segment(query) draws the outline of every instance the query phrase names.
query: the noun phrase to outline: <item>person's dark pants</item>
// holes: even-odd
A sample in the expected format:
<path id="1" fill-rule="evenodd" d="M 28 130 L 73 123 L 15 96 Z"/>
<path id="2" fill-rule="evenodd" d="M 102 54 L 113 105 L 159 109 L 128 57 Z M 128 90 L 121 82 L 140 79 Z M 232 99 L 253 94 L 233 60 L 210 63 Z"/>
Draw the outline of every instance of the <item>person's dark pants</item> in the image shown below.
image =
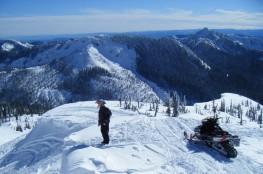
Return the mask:
<path id="1" fill-rule="evenodd" d="M 109 123 L 102 123 L 101 126 L 101 131 L 103 139 L 103 143 L 107 143 L 108 145 L 109 141 L 109 134 L 108 136 L 109 130 Z"/>

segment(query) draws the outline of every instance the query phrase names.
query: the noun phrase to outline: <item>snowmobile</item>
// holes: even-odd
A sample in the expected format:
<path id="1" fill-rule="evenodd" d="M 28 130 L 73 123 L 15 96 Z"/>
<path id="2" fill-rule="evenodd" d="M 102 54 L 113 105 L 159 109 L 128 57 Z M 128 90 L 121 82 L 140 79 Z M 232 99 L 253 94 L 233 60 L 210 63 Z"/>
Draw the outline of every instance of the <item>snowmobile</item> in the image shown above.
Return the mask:
<path id="1" fill-rule="evenodd" d="M 238 136 L 234 135 L 234 136 L 229 133 L 225 131 L 219 126 L 217 122 L 219 118 L 207 118 L 203 120 L 202 119 L 202 124 L 196 127 L 193 134 L 190 134 L 190 137 L 185 131 L 184 134 L 185 138 L 192 142 L 197 143 L 201 143 L 206 145 L 222 153 L 227 157 L 229 158 L 233 158 L 237 157 L 237 150 L 233 147 L 235 146 L 239 146 L 240 142 L 240 138 Z"/>

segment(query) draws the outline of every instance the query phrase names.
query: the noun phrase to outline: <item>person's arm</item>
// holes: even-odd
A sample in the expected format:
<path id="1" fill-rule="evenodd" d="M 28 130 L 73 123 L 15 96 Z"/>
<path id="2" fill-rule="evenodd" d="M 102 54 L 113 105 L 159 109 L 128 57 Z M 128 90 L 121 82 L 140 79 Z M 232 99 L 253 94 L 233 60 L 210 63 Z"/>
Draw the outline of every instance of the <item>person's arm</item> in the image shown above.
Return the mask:
<path id="1" fill-rule="evenodd" d="M 101 107 L 99 111 L 99 118 L 98 123 L 99 127 L 103 122 L 106 122 L 104 121 L 108 119 L 106 118 L 107 116 L 107 112 L 106 108 L 102 107 Z"/>
<path id="2" fill-rule="evenodd" d="M 109 117 L 111 117 L 112 113 L 110 109 L 108 109 L 109 111 Z"/>
<path id="3" fill-rule="evenodd" d="M 102 118 L 102 112 L 100 108 L 98 116 L 98 126 L 102 125 L 101 124 Z"/>

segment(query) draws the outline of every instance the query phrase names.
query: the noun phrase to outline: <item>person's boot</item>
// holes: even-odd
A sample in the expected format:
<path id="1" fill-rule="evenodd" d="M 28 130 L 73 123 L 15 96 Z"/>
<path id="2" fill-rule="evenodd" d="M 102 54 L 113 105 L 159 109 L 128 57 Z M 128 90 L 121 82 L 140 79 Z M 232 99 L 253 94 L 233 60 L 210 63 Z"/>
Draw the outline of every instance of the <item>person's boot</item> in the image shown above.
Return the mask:
<path id="1" fill-rule="evenodd" d="M 109 144 L 109 141 L 102 141 L 101 144 Z"/>

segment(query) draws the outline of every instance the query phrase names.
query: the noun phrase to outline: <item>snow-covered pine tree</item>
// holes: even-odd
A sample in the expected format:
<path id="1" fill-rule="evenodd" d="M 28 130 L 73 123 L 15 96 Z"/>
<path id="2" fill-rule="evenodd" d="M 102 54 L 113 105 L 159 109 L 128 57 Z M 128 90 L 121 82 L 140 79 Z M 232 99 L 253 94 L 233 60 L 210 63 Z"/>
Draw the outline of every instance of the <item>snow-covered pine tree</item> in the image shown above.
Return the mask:
<path id="1" fill-rule="evenodd" d="M 122 100 L 120 96 L 119 100 L 120 108 L 122 105 Z"/>
<path id="2" fill-rule="evenodd" d="M 7 113 L 8 117 L 8 121 L 10 121 L 11 115 L 12 117 L 11 111 L 12 113 L 11 108 L 11 107 L 9 103 L 7 103 L 6 106 Z"/>
<path id="3" fill-rule="evenodd" d="M 257 112 L 255 107 L 252 107 L 252 121 L 255 121 L 256 119 L 256 114 Z"/>
<path id="4" fill-rule="evenodd" d="M 150 102 L 150 106 L 149 111 L 152 111 L 152 104 Z"/>
<path id="5" fill-rule="evenodd" d="M 229 110 L 229 114 L 233 116 L 233 112 L 234 114 L 232 99 L 231 101 Z"/>
<path id="6" fill-rule="evenodd" d="M 187 100 L 186 95 L 184 95 L 183 99 L 183 103 L 185 107 L 187 104 Z"/>
<path id="7" fill-rule="evenodd" d="M 243 111 L 241 106 L 240 103 L 237 107 L 237 114 L 238 118 L 242 118 L 241 117 L 243 113 Z"/>
<path id="8" fill-rule="evenodd" d="M 186 112 L 186 107 L 187 103 L 186 96 L 184 95 L 182 103 L 181 101 L 180 103 L 181 107 L 180 105 L 181 110 L 179 110 L 183 113 L 186 113 L 187 111 Z"/>
<path id="9" fill-rule="evenodd" d="M 159 101 L 158 98 L 155 102 L 155 112 L 154 116 L 156 117 L 159 109 Z"/>
<path id="10" fill-rule="evenodd" d="M 261 108 L 259 102 L 257 105 L 257 111 L 260 111 Z"/>
<path id="11" fill-rule="evenodd" d="M 239 103 L 238 108 L 238 118 L 240 118 L 240 125 L 243 125 L 243 111 L 241 106 Z"/>
<path id="12" fill-rule="evenodd" d="M 166 111 L 166 112 L 169 117 L 171 116 L 171 109 L 169 104 Z"/>
<path id="13" fill-rule="evenodd" d="M 250 121 L 255 121 L 256 117 L 256 109 L 253 107 L 251 105 L 248 111 L 247 115 L 250 119 Z"/>
<path id="14" fill-rule="evenodd" d="M 225 100 L 223 100 L 225 99 L 221 100 L 220 109 L 218 109 L 222 112 L 225 112 L 226 111 L 225 106 Z"/>
<path id="15" fill-rule="evenodd" d="M 169 99 L 168 99 L 164 102 L 164 106 L 166 106 L 167 107 L 166 112 L 167 115 L 170 116 L 171 116 L 171 106 L 172 100 L 170 95 Z"/>
<path id="16" fill-rule="evenodd" d="M 155 103 L 156 102 L 152 101 L 152 109 L 155 110 Z"/>
<path id="17" fill-rule="evenodd" d="M 179 99 L 176 93 L 174 91 L 172 98 L 172 106 L 173 110 L 172 117 L 177 117 L 179 114 Z"/>
<path id="18" fill-rule="evenodd" d="M 212 111 L 214 115 L 213 114 L 214 118 L 217 118 L 217 113 L 216 115 L 217 109 L 217 105 L 215 105 L 215 101 L 213 99 L 213 102 Z"/>
<path id="19" fill-rule="evenodd" d="M 230 123 L 230 116 L 227 116 L 225 120 L 225 123 Z"/>
<path id="20" fill-rule="evenodd" d="M 261 109 L 260 115 L 258 117 L 258 123 L 260 126 L 261 129 L 263 125 L 262 126 L 263 122 L 263 109 Z"/>
<path id="21" fill-rule="evenodd" d="M 7 113 L 5 105 L 3 105 L 2 110 L 4 121 L 5 122 L 7 122 Z"/>
<path id="22" fill-rule="evenodd" d="M 245 106 L 248 107 L 249 105 L 249 101 L 247 99 L 245 102 Z"/>
<path id="23" fill-rule="evenodd" d="M 204 110 L 207 110 L 208 108 L 206 103 L 204 106 Z"/>
<path id="24" fill-rule="evenodd" d="M 128 103 L 126 99 L 125 98 L 124 105 L 124 109 L 128 109 Z"/>
<path id="25" fill-rule="evenodd" d="M 138 108 L 134 105 L 132 105 L 131 110 L 135 112 L 137 109 Z"/>
<path id="26" fill-rule="evenodd" d="M 31 127 L 29 123 L 27 116 L 25 119 L 25 129 L 31 129 Z"/>
<path id="27" fill-rule="evenodd" d="M 129 109 L 131 109 L 132 104 L 132 100 L 130 96 L 129 98 Z"/>
<path id="28" fill-rule="evenodd" d="M 22 127 L 20 123 L 21 123 L 21 118 L 18 118 L 20 119 L 16 121 L 17 125 L 16 127 L 16 131 L 18 131 L 23 132 L 23 131 Z"/>

